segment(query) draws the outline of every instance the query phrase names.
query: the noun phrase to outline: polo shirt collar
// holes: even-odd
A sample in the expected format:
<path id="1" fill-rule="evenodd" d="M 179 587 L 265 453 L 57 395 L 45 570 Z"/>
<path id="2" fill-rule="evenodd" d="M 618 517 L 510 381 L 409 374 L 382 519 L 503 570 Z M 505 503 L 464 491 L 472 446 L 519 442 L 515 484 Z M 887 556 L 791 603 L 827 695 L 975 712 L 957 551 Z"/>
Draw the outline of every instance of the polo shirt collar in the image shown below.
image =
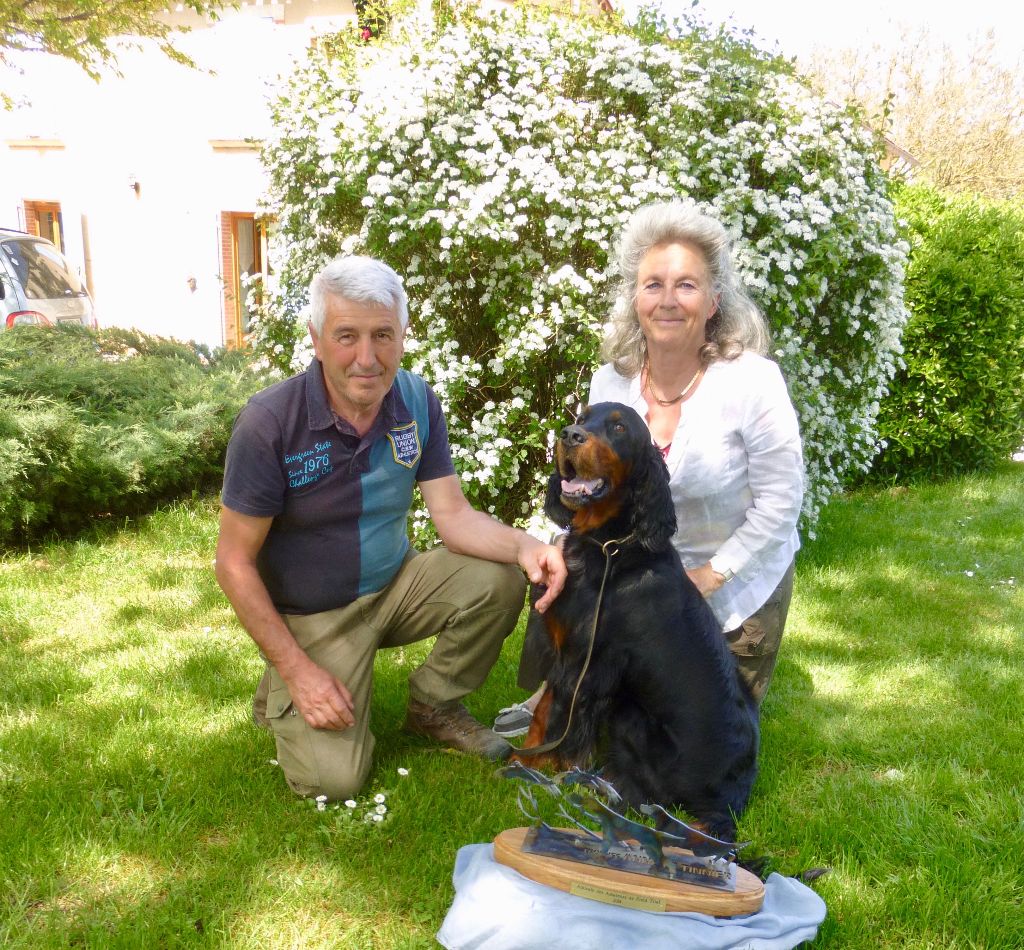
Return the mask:
<path id="1" fill-rule="evenodd" d="M 335 414 L 330 404 L 324 380 L 322 366 L 318 358 L 314 357 L 306 372 L 306 400 L 310 431 L 316 431 L 332 428 L 335 424 Z M 412 416 L 394 382 L 383 401 L 380 413 L 371 431 L 375 431 L 381 428 L 385 430 L 407 424 L 412 421 Z M 384 425 L 378 426 L 382 420 Z"/>

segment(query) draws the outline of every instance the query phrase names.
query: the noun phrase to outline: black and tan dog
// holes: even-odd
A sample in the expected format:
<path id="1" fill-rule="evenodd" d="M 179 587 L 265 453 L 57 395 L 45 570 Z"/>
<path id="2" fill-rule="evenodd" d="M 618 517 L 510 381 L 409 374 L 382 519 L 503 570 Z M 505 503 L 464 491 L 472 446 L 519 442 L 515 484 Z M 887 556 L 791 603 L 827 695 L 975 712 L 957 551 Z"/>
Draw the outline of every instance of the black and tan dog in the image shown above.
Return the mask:
<path id="1" fill-rule="evenodd" d="M 634 410 L 614 402 L 589 406 L 574 424 L 564 429 L 556 446 L 556 469 L 550 481 L 545 510 L 550 518 L 568 530 L 564 550 L 569 576 L 565 589 L 543 616 L 532 611 L 527 633 L 528 649 L 544 654 L 548 682 L 521 752 L 514 757 L 525 764 L 561 768 L 598 766 L 631 807 L 647 803 L 685 809 L 710 835 L 735 841 L 735 818 L 745 809 L 757 769 L 759 732 L 757 708 L 739 678 L 718 622 L 685 571 L 670 541 L 677 526 L 665 465 L 642 420 Z"/>

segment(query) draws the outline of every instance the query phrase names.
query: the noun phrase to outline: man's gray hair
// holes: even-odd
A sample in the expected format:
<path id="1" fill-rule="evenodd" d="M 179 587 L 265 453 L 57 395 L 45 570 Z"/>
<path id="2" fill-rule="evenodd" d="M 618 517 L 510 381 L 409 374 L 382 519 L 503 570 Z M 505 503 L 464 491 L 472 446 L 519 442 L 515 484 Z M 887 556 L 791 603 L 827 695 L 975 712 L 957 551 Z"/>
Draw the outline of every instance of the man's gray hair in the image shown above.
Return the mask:
<path id="1" fill-rule="evenodd" d="M 639 209 L 627 224 L 618 246 L 619 284 L 610 326 L 601 348 L 604 359 L 613 363 L 621 375 L 631 378 L 639 374 L 646 358 L 646 341 L 641 330 L 636 309 L 637 284 L 640 262 L 653 247 L 680 242 L 693 245 L 705 260 L 712 283 L 712 291 L 719 299 L 717 311 L 707 323 L 705 344 L 700 354 L 703 365 L 722 359 L 731 359 L 746 349 L 766 355 L 769 339 L 766 323 L 759 309 L 746 292 L 733 265 L 729 236 L 719 220 L 702 213 L 693 203 L 677 201 L 651 204 Z"/>
<path id="2" fill-rule="evenodd" d="M 311 282 L 310 291 L 311 324 L 317 335 L 322 333 L 326 315 L 328 297 L 334 296 L 359 304 L 380 306 L 389 310 L 396 316 L 404 331 L 408 322 L 408 299 L 400 276 L 387 264 L 370 257 L 354 255 L 337 257 L 324 267 Z"/>

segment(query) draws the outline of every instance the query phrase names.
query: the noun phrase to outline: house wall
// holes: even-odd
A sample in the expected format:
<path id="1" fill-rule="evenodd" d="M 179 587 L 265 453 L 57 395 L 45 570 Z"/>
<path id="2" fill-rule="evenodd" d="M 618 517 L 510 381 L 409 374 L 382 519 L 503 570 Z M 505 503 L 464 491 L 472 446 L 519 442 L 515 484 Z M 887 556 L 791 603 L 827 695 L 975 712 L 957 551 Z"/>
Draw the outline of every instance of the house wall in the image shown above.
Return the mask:
<path id="1" fill-rule="evenodd" d="M 289 24 L 250 14 L 236 16 L 184 35 L 177 45 L 213 74 L 176 65 L 151 46 L 127 50 L 117 57 L 122 77 L 106 74 L 98 84 L 66 60 L 40 55 L 22 57 L 14 95 L 27 97 L 32 104 L 0 115 L 0 227 L 26 228 L 25 201 L 60 203 L 67 257 L 79 268 L 94 295 L 100 325 L 129 327 L 215 346 L 225 343 L 225 299 L 221 225 L 223 212 L 254 212 L 267 183 L 255 145 L 246 146 L 242 140 L 263 138 L 270 130 L 265 100 L 266 80 L 287 70 L 292 56 L 301 55 L 315 33 L 335 28 L 355 16 L 350 2 L 319 1 L 315 18 Z"/>

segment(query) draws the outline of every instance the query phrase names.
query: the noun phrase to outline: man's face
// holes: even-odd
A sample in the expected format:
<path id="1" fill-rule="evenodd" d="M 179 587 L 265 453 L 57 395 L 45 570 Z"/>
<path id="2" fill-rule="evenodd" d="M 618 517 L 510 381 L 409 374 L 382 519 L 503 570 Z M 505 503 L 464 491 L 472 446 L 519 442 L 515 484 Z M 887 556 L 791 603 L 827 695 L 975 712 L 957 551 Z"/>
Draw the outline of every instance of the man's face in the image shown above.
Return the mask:
<path id="1" fill-rule="evenodd" d="M 389 308 L 359 303 L 332 295 L 327 298 L 326 314 L 323 329 L 319 336 L 310 326 L 310 332 L 316 355 L 322 365 L 327 390 L 332 408 L 358 430 L 364 431 L 375 418 L 397 374 L 403 353 L 404 332 L 396 315 Z"/>

